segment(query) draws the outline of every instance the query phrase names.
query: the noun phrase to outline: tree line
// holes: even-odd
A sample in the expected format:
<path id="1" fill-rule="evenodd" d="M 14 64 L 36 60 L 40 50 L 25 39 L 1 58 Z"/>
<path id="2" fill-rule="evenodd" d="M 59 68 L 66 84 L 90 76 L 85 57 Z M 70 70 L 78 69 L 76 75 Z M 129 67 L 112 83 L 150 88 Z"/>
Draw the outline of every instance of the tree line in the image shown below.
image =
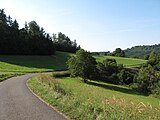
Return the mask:
<path id="1" fill-rule="evenodd" d="M 54 54 L 56 50 L 69 52 L 73 52 L 73 54 L 76 50 L 80 49 L 80 46 L 77 46 L 77 45 L 76 41 L 72 42 L 70 39 L 60 32 L 59 34 L 58 32 L 58 37 L 55 37 L 55 33 L 52 38 L 49 34 L 44 31 L 43 27 L 41 27 L 34 21 L 28 22 L 30 23 L 25 22 L 25 24 L 24 28 L 19 29 L 19 25 L 16 19 L 14 20 L 9 16 L 6 15 L 4 11 L 4 9 L 0 9 L 0 54 L 4 54 L 21 55 L 50 55 Z"/>
<path id="2" fill-rule="evenodd" d="M 160 55 L 160 44 L 156 44 L 154 45 L 149 45 L 135 46 L 131 48 L 126 49 L 125 52 L 126 56 L 129 57 L 141 58 L 144 59 L 142 58 L 147 59 L 146 56 L 149 56 L 153 49 L 154 51 L 155 49 L 156 54 Z"/>

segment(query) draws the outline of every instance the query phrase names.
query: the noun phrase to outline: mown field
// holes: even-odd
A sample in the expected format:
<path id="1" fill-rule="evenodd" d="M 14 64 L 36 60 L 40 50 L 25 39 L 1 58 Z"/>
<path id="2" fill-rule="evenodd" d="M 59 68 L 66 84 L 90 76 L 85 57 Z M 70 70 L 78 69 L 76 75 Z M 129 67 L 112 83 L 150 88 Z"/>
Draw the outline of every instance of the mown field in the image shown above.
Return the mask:
<path id="1" fill-rule="evenodd" d="M 56 54 L 51 56 L 20 56 L 4 55 L 0 55 L 0 81 L 1 81 L 5 79 L 13 76 L 16 75 L 28 73 L 35 72 L 45 72 L 58 70 L 62 70 L 67 69 L 66 62 L 68 58 L 71 54 L 70 53 L 60 52 L 56 52 Z"/>
<path id="2" fill-rule="evenodd" d="M 104 60 L 109 58 L 110 59 L 115 59 L 117 62 L 117 64 L 122 64 L 126 67 L 136 67 L 147 62 L 147 60 L 140 59 L 130 58 L 121 57 L 107 56 L 93 56 L 95 57 L 97 61 L 102 62 Z"/>
<path id="3" fill-rule="evenodd" d="M 52 77 L 44 75 L 39 76 L 41 77 L 35 77 L 29 80 L 28 83 L 30 88 L 43 99 L 50 104 L 54 106 L 59 110 L 64 113 L 68 116 L 73 119 L 82 120 L 118 120 L 156 120 L 160 119 L 160 100 L 152 97 L 150 96 L 145 96 L 127 87 L 109 84 L 101 82 L 97 82 L 91 81 L 87 84 L 83 83 L 80 78 L 71 78 L 67 77 L 63 78 L 56 78 L 56 79 Z"/>

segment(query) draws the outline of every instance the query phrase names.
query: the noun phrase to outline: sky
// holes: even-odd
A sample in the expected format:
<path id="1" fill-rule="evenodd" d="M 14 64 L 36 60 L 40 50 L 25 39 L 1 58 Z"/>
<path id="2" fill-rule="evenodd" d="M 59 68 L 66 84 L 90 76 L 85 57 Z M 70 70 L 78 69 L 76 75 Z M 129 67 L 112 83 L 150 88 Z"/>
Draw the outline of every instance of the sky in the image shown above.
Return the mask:
<path id="1" fill-rule="evenodd" d="M 97 51 L 112 51 L 118 48 L 126 49 L 138 45 L 151 45 L 160 43 L 160 0 L 0 0 L 0 9 L 5 9 L 5 13 L 18 21 L 20 28 L 24 27 L 25 21 L 29 22 L 35 20 L 39 25 L 39 26 L 44 28 L 45 32 L 51 34 L 61 32 L 68 36 L 73 40 L 76 39 L 77 43 L 83 48 L 88 51 L 94 52 Z"/>

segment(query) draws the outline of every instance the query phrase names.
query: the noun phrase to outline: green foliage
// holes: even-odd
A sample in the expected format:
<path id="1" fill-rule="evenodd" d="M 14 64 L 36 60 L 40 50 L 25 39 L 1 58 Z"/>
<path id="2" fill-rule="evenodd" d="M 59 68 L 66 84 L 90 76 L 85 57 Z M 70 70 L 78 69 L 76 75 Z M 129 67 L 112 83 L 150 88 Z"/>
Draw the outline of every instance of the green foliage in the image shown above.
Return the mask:
<path id="1" fill-rule="evenodd" d="M 147 53 L 145 56 L 144 54 L 144 59 L 147 60 L 149 60 L 149 55 Z"/>
<path id="2" fill-rule="evenodd" d="M 107 59 L 105 60 L 101 63 L 99 62 L 97 66 L 97 68 L 99 72 L 99 78 L 104 81 L 114 83 L 115 81 L 114 82 L 111 80 L 108 79 L 114 76 L 114 75 L 118 73 L 119 68 L 118 67 L 115 59 Z"/>
<path id="3" fill-rule="evenodd" d="M 71 41 L 69 37 L 64 34 L 60 32 L 59 32 L 57 37 L 56 34 L 53 34 L 53 39 L 54 41 L 53 42 L 56 48 L 56 50 L 61 51 L 74 53 L 81 48 L 79 47 L 81 46 L 77 46 L 76 40 L 72 41 Z"/>
<path id="4" fill-rule="evenodd" d="M 114 59 L 107 59 L 105 60 L 101 63 L 99 62 L 97 66 L 99 77 L 98 75 L 98 80 L 101 80 L 109 83 L 118 84 L 122 84 L 126 85 L 127 83 L 127 85 L 133 83 L 134 75 L 135 74 L 137 73 L 134 71 L 130 72 L 132 71 L 129 69 L 123 68 L 123 65 L 117 65 L 116 60 Z"/>
<path id="5" fill-rule="evenodd" d="M 156 54 L 154 50 L 150 53 L 149 58 L 149 60 L 155 60 L 156 58 Z"/>
<path id="6" fill-rule="evenodd" d="M 129 84 L 133 83 L 134 76 L 135 75 L 128 70 L 126 69 L 121 69 L 119 73 L 117 74 L 119 81 L 119 83 L 123 85 L 124 84 L 128 85 Z"/>
<path id="7" fill-rule="evenodd" d="M 144 55 L 148 55 L 149 54 L 154 50 L 155 50 L 156 54 L 160 55 L 160 44 L 156 44 L 158 45 L 149 45 L 137 46 L 130 48 L 126 49 L 125 51 L 125 55 L 128 57 L 135 57 L 136 56 L 138 58 L 143 58 Z"/>
<path id="8" fill-rule="evenodd" d="M 58 84 L 62 84 L 62 88 L 64 89 L 67 94 L 62 94 L 54 90 L 51 85 L 48 84 L 50 83 L 41 82 L 40 78 L 35 77 L 28 81 L 29 86 L 32 90 L 41 97 L 47 102 L 51 105 L 56 106 L 56 108 L 64 113 L 72 119 L 83 120 L 110 120 L 114 119 L 127 120 L 141 120 L 143 119 L 148 120 L 153 119 L 151 120 L 156 120 L 160 119 L 159 111 L 160 113 L 159 104 L 159 100 L 155 98 L 148 96 L 143 96 L 139 94 L 127 87 L 114 85 L 100 82 L 93 82 L 93 81 L 87 84 L 82 83 L 79 78 L 67 78 L 57 79 L 58 83 Z M 47 79 L 44 80 L 47 81 Z"/>
<path id="9" fill-rule="evenodd" d="M 25 23 L 25 28 L 19 29 L 19 26 L 17 20 L 12 21 L 12 18 L 9 16 L 7 17 L 4 11 L 4 9 L 0 10 L 0 54 L 22 55 L 50 55 L 54 54 L 55 50 L 52 40 L 50 36 L 44 32 L 43 28 L 40 28 L 38 24 L 34 21 L 29 22 L 29 24 Z"/>
<path id="10" fill-rule="evenodd" d="M 160 69 L 160 56 L 157 55 L 154 50 L 150 53 L 149 58 L 149 59 L 146 65 L 151 65 L 154 69 L 159 71 Z"/>
<path id="11" fill-rule="evenodd" d="M 84 82 L 87 82 L 87 79 L 91 77 L 96 71 L 96 63 L 97 65 L 95 58 L 94 58 L 86 51 L 82 49 L 81 49 L 76 52 L 76 56 L 73 56 L 68 60 L 67 65 L 68 63 L 68 68 L 71 74 L 71 76 L 78 76 L 83 78 Z"/>
<path id="12" fill-rule="evenodd" d="M 114 56 L 121 57 L 125 57 L 125 52 L 120 48 L 116 48 L 116 50 L 111 54 Z"/>
<path id="13" fill-rule="evenodd" d="M 157 88 L 154 87 L 156 87 L 155 85 L 159 83 L 160 79 L 158 78 L 160 77 L 158 73 L 149 65 L 147 66 L 149 67 L 143 67 L 139 70 L 136 80 L 136 82 L 138 85 L 139 90 L 145 93 L 150 94 Z"/>

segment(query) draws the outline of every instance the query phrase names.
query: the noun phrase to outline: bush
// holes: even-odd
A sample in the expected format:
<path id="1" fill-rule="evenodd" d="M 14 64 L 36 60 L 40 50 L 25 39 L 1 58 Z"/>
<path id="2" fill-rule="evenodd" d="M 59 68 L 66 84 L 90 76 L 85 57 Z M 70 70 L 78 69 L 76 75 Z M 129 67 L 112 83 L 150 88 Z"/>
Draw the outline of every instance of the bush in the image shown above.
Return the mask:
<path id="1" fill-rule="evenodd" d="M 119 84 L 123 84 L 121 85 L 126 84 L 127 85 L 133 83 L 134 75 L 135 74 L 133 74 L 129 71 L 125 69 L 122 69 L 117 75 L 119 80 Z"/>
<path id="2" fill-rule="evenodd" d="M 57 72 L 53 72 L 52 75 L 54 77 L 59 77 L 57 78 L 64 77 L 70 77 L 70 73 L 67 71 L 61 71 Z"/>
<path id="3" fill-rule="evenodd" d="M 146 67 L 142 67 L 139 71 L 138 75 L 137 75 L 135 83 L 136 82 L 138 86 L 138 88 L 139 90 L 147 94 L 152 94 L 153 92 L 157 93 L 158 85 L 157 85 L 159 82 L 159 77 L 160 75 L 149 65 Z"/>
<path id="4" fill-rule="evenodd" d="M 160 98 L 160 81 L 159 79 L 158 83 L 154 84 L 154 85 L 151 91 L 154 97 Z"/>

